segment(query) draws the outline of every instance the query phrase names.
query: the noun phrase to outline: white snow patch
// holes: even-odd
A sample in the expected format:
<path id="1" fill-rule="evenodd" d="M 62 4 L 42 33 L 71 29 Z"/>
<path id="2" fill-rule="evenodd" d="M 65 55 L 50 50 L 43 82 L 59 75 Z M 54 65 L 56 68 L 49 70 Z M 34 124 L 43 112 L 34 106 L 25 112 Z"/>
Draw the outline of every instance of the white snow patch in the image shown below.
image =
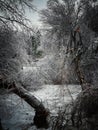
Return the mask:
<path id="1" fill-rule="evenodd" d="M 73 99 L 77 99 L 76 98 L 78 94 L 81 90 L 80 86 L 78 85 L 45 85 L 41 87 L 43 88 L 41 89 L 40 89 L 34 92 L 31 93 L 36 97 L 49 109 L 50 109 L 50 110 L 53 114 L 54 112 L 57 113 L 59 109 L 64 108 L 62 107 L 72 101 L 72 99 L 68 91 L 68 88 L 73 98 Z"/>

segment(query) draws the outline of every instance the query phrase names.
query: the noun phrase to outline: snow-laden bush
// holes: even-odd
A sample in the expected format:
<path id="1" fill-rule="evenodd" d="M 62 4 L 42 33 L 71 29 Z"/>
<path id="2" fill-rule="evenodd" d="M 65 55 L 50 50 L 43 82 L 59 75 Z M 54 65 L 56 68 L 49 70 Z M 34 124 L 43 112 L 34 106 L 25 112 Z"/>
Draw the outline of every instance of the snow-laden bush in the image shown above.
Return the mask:
<path id="1" fill-rule="evenodd" d="M 24 87 L 32 89 L 36 89 L 40 87 L 41 85 L 48 84 L 65 84 L 67 82 L 68 84 L 68 76 L 67 78 L 68 74 L 67 69 L 68 69 L 66 64 L 68 63 L 64 63 L 64 59 L 63 59 L 52 54 L 53 55 L 47 55 L 43 58 L 40 59 L 36 62 L 32 62 L 32 66 L 31 63 L 29 66 L 25 66 L 23 67 L 23 71 L 20 75 L 19 77 L 20 81 L 24 86 Z"/>
<path id="2" fill-rule="evenodd" d="M 21 31 L 20 33 L 15 31 L 8 27 L 4 25 L 5 26 L 0 26 L 0 77 L 6 80 L 8 80 L 12 81 L 12 79 L 15 80 L 15 79 L 17 76 L 17 75 L 21 70 L 23 65 L 28 63 L 28 60 L 29 58 L 26 51 L 26 47 L 27 45 L 25 40 L 24 37 L 23 33 Z"/>
<path id="3" fill-rule="evenodd" d="M 55 78 L 58 72 L 58 67 L 59 67 L 55 58 L 53 55 L 48 55 L 50 56 L 45 56 L 45 57 L 36 62 L 32 62 L 32 66 L 23 67 L 23 71 L 20 75 L 20 78 L 19 78 L 23 85 L 28 88 L 30 87 L 31 88 L 37 88 L 37 87 L 42 85 L 45 84 L 52 84 L 53 82 L 53 78 Z"/>

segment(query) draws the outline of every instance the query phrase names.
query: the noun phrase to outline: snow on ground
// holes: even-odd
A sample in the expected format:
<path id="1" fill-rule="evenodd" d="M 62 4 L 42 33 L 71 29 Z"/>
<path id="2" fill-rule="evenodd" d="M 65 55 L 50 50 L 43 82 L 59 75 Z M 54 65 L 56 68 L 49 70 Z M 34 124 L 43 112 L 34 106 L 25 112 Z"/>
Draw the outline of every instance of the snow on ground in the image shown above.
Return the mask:
<path id="1" fill-rule="evenodd" d="M 59 109 L 62 109 L 63 107 L 64 106 L 70 102 L 72 101 L 72 98 L 73 97 L 74 100 L 77 96 L 77 95 L 81 90 L 80 86 L 78 85 L 43 85 L 41 90 L 40 88 L 38 91 L 32 92 L 32 94 L 36 97 L 41 101 L 42 101 L 43 104 L 53 113 L 57 113 Z M 70 94 L 71 92 L 71 95 Z M 71 96 L 72 95 L 72 97 Z"/>

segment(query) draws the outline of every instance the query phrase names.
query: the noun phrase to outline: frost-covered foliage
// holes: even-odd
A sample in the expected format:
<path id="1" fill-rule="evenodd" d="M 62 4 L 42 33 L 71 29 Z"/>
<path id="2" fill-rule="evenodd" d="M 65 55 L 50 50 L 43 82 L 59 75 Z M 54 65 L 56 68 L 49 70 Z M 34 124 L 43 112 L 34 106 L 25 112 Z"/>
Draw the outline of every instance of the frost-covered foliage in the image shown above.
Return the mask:
<path id="1" fill-rule="evenodd" d="M 32 62 L 32 66 L 24 68 L 23 74 L 22 72 L 20 75 L 21 79 L 20 79 L 23 85 L 28 88 L 33 88 L 37 89 L 37 87 L 42 85 L 45 84 L 53 84 L 53 80 L 56 79 L 59 73 L 59 70 L 61 66 L 60 67 L 60 63 L 57 58 L 52 55 L 48 55 L 46 56 L 38 61 L 36 62 Z"/>
<path id="2" fill-rule="evenodd" d="M 27 0 L 15 0 L 17 1 L 13 0 L 0 0 L 0 13 L 1 11 L 0 16 L 0 24 L 2 24 L 9 25 L 9 24 L 15 27 L 16 28 L 20 26 L 23 27 L 29 28 L 28 24 L 26 23 L 30 23 L 26 21 L 28 21 L 24 14 L 25 12 L 25 8 L 33 9 L 34 11 L 34 6 L 32 5 L 32 1 L 34 0 L 25 1 Z"/>
<path id="3" fill-rule="evenodd" d="M 71 72 L 66 76 L 70 75 L 69 76 L 71 80 L 71 77 L 75 77 L 75 81 L 79 80 L 83 78 L 83 80 L 85 79 L 84 83 L 91 81 L 91 77 L 90 79 L 89 76 L 89 75 L 93 75 L 90 73 L 93 73 L 94 77 L 92 80 L 93 80 L 92 83 L 95 82 L 94 79 L 96 76 L 97 78 L 97 73 L 95 74 L 97 64 L 96 65 L 94 63 L 96 62 L 97 63 L 97 42 L 95 44 L 95 36 L 97 37 L 97 11 L 97 5 L 96 1 L 88 0 L 79 0 L 81 1 L 74 0 L 76 1 L 64 0 L 60 1 L 56 0 L 52 1 L 53 0 L 48 0 L 47 5 L 47 9 L 43 10 L 42 13 L 42 20 L 44 24 L 45 24 L 47 28 L 46 29 L 47 35 L 51 37 L 52 35 L 50 42 L 45 42 L 48 43 L 45 47 L 47 46 L 47 48 L 51 47 L 52 51 L 54 50 L 57 52 L 54 54 L 59 55 L 59 54 L 63 55 L 61 57 L 65 55 L 65 58 L 63 58 L 62 72 L 63 71 L 64 73 L 64 64 L 67 64 L 67 73 Z M 89 67 L 89 73 L 87 68 L 89 63 L 90 62 L 93 64 L 90 69 Z M 94 52 L 94 49 L 95 47 L 96 57 L 95 54 L 91 52 Z M 63 47 L 65 47 L 63 52 Z M 67 62 L 65 62 L 65 59 L 66 59 Z M 67 56 L 69 57 L 66 58 L 66 55 Z M 92 68 L 93 68 L 93 72 L 92 72 Z M 60 55 L 59 58 L 57 59 L 60 59 Z M 93 16 L 94 18 L 94 19 L 92 18 Z M 95 14 L 95 18 L 94 16 Z M 67 54 L 66 52 L 67 50 Z M 77 77 L 78 75 L 78 79 Z M 82 84 L 82 80 L 81 81 Z"/>
<path id="4" fill-rule="evenodd" d="M 63 2 L 61 2 L 58 0 L 53 0 L 55 1 L 49 0 L 48 0 L 47 5 L 47 9 L 43 10 L 42 13 L 42 20 L 45 25 L 45 26 L 48 31 L 48 33 L 51 32 L 51 37 L 54 36 L 56 37 L 56 40 L 57 38 L 60 43 L 60 40 L 63 40 L 61 39 L 66 40 L 64 39 L 67 34 L 69 34 L 70 29 L 70 25 L 72 21 L 73 13 L 74 13 L 73 11 L 74 5 L 73 7 L 73 2 L 63 0 Z M 69 10 L 70 7 L 70 11 Z M 70 6 L 69 5 L 70 3 Z M 64 41 L 63 42 L 64 44 Z"/>
<path id="5" fill-rule="evenodd" d="M 16 32 L 4 25 L 5 26 L 0 26 L 0 72 L 1 78 L 5 78 L 4 79 L 12 81 L 12 79 L 15 80 L 15 79 L 17 76 L 17 75 L 21 70 L 24 64 L 27 64 L 28 62 L 29 57 L 28 56 L 26 51 L 27 51 L 26 49 L 27 45 L 25 40 L 24 38 L 24 34 L 21 32 Z"/>
<path id="6" fill-rule="evenodd" d="M 61 1 L 57 0 L 51 1 L 53 0 L 48 0 L 47 5 L 47 9 L 43 10 L 42 13 L 42 20 L 45 25 L 48 39 L 50 39 L 50 41 L 46 41 L 45 47 L 48 48 L 47 51 L 50 47 L 52 51 L 52 52 L 56 54 L 54 55 L 58 57 L 58 59 L 62 59 L 62 62 L 61 73 L 63 72 L 65 76 L 64 75 L 64 80 L 68 79 L 68 77 L 71 78 L 72 83 L 73 82 L 77 82 L 77 77 L 75 75 L 77 74 L 74 74 L 74 78 L 73 79 L 73 74 L 71 74 L 68 72 L 76 73 L 72 71 L 74 70 L 73 66 L 71 66 L 69 65 L 70 61 L 69 62 L 66 53 L 68 45 L 70 41 L 70 36 L 72 32 L 73 32 L 77 25 L 77 19 L 78 15 L 74 7 L 75 7 L 75 1 L 65 0 Z M 59 76 L 61 75 L 59 72 Z M 71 67 L 72 69 L 72 70 L 70 69 Z M 66 68 L 68 69 L 65 69 Z M 72 75 L 72 78 L 71 77 Z"/>
<path id="7" fill-rule="evenodd" d="M 48 34 L 44 34 L 46 35 L 43 35 L 42 40 L 42 48 L 44 52 L 44 54 L 50 56 L 52 55 L 54 57 L 53 61 L 49 62 L 49 64 L 51 68 L 52 72 L 51 70 L 51 75 L 53 70 L 54 73 L 54 68 L 59 68 L 55 70 L 55 77 L 53 74 L 51 77 L 54 84 L 58 84 L 73 83 L 78 83 L 78 79 L 77 78 L 76 73 L 73 74 L 74 67 L 73 70 L 71 64 L 70 66 L 71 62 L 72 61 L 68 61 L 68 56 L 67 58 L 66 51 L 67 47 L 66 46 L 68 42 L 69 38 L 69 36 L 65 38 L 65 41 L 61 40 L 59 43 L 55 36 L 54 37 L 50 37 Z M 64 43 L 64 41 L 66 45 L 61 44 Z"/>

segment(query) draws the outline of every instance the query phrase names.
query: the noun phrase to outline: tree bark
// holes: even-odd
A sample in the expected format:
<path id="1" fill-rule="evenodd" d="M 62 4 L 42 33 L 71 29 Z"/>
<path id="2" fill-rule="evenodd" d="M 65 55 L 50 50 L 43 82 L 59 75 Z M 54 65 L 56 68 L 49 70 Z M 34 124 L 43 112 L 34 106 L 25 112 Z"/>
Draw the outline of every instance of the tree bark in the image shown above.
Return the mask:
<path id="1" fill-rule="evenodd" d="M 23 88 L 21 84 L 17 83 L 19 84 L 14 84 L 14 88 L 15 88 L 13 91 L 14 93 L 23 99 L 32 107 L 36 110 L 37 109 L 40 107 L 41 111 L 42 109 L 46 109 L 45 108 L 41 102 L 28 91 L 24 88 Z"/>

